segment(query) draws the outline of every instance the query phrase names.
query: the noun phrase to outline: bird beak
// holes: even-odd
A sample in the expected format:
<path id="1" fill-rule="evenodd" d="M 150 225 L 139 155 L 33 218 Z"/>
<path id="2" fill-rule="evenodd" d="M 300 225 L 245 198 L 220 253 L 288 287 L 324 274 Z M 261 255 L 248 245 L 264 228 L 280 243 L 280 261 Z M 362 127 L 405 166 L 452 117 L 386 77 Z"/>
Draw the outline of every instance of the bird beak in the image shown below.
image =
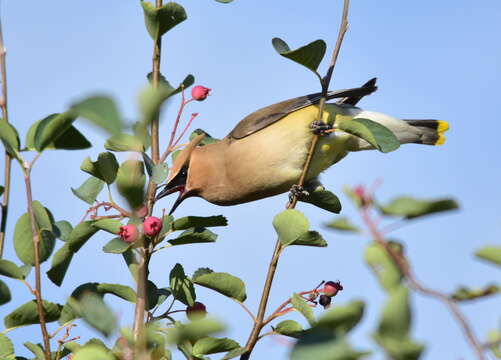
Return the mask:
<path id="1" fill-rule="evenodd" d="M 169 183 L 165 187 L 156 197 L 155 200 L 156 201 L 164 197 L 176 192 L 179 192 L 178 198 L 177 198 L 169 212 L 170 216 L 175 210 L 182 202 L 186 197 L 187 192 L 184 184 L 180 184 L 178 185 Z"/>

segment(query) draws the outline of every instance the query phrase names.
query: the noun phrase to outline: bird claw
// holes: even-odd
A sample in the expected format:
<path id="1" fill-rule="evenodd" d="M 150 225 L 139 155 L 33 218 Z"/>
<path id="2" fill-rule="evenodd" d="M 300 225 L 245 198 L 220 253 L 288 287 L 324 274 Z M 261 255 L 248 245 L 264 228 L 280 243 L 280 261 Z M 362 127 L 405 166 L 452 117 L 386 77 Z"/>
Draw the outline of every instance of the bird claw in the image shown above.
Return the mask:
<path id="1" fill-rule="evenodd" d="M 313 121 L 310 127 L 311 127 L 313 134 L 318 135 L 325 135 L 328 131 L 333 129 L 334 128 L 333 125 L 325 123 L 321 121 Z"/>
<path id="2" fill-rule="evenodd" d="M 303 187 L 298 185 L 293 185 L 290 190 L 289 195 L 289 201 L 292 202 L 294 198 L 298 199 L 299 200 L 304 199 L 304 198 L 309 196 L 310 195 L 308 191 Z"/>

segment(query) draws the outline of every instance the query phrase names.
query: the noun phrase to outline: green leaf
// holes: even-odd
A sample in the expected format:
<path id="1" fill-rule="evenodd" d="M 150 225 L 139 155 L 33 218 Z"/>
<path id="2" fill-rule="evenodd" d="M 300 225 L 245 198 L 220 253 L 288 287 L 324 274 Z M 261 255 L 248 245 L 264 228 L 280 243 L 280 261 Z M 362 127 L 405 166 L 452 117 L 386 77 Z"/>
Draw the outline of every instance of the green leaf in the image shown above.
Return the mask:
<path id="1" fill-rule="evenodd" d="M 7 303 L 11 300 L 11 294 L 9 289 L 7 285 L 1 280 L 0 281 L 0 305 L 3 305 Z"/>
<path id="2" fill-rule="evenodd" d="M 486 246 L 476 251 L 475 254 L 478 258 L 485 260 L 489 262 L 497 265 L 501 265 L 501 246 L 496 246 L 492 245 L 490 246 Z"/>
<path id="3" fill-rule="evenodd" d="M 179 230 L 183 230 L 195 227 L 196 228 L 206 227 L 227 226 L 227 219 L 221 215 L 216 216 L 204 217 L 193 216 L 189 216 L 180 218 L 175 220 L 172 226 L 172 230 L 175 231 Z"/>
<path id="4" fill-rule="evenodd" d="M 119 133 L 121 134 L 116 134 L 107 139 L 104 145 L 105 149 L 112 151 L 121 152 L 127 151 L 142 152 L 145 150 L 143 143 L 139 138 L 133 135 L 128 134 L 124 133 Z"/>
<path id="5" fill-rule="evenodd" d="M 100 346 L 96 345 L 91 345 L 82 347 L 75 352 L 72 360 L 113 360 L 116 358 L 112 354 L 108 352 Z"/>
<path id="6" fill-rule="evenodd" d="M 466 301 L 478 299 L 484 297 L 491 295 L 497 294 L 501 292 L 501 288 L 496 285 L 488 285 L 483 288 L 477 289 L 473 289 L 466 287 L 462 286 L 457 289 L 454 293 L 449 296 L 456 301 Z"/>
<path id="7" fill-rule="evenodd" d="M 143 8 L 145 24 L 149 34 L 154 41 L 183 21 L 187 19 L 186 12 L 182 6 L 174 2 L 170 2 L 158 8 L 157 8 L 151 3 L 142 0 L 141 4 Z"/>
<path id="8" fill-rule="evenodd" d="M 193 306 L 196 298 L 194 287 L 192 281 L 186 276 L 183 268 L 181 264 L 177 263 L 173 268 L 170 273 L 169 280 L 170 278 L 170 288 L 175 299 L 180 301 L 188 306 Z"/>
<path id="9" fill-rule="evenodd" d="M 99 179 L 100 179 L 108 184 L 112 184 L 116 180 L 117 173 L 119 166 L 117 161 L 115 155 L 109 152 L 103 152 L 98 155 L 98 159 L 94 162 L 92 162 L 90 157 L 85 158 L 80 167 L 81 170 Z"/>
<path id="10" fill-rule="evenodd" d="M 310 192 L 309 196 L 300 199 L 300 201 L 312 204 L 327 211 L 332 212 L 337 214 L 341 212 L 342 207 L 339 198 L 333 193 L 329 191 L 325 190 L 318 190 L 316 191 Z"/>
<path id="11" fill-rule="evenodd" d="M 41 120 L 36 129 L 34 137 L 34 146 L 37 151 L 40 152 L 44 150 L 50 146 L 69 130 L 76 118 L 76 114 L 68 110 L 67 112 L 58 114 L 52 114 Z"/>
<path id="12" fill-rule="evenodd" d="M 402 196 L 394 199 L 386 206 L 379 205 L 379 209 L 386 215 L 402 216 L 408 219 L 410 219 L 434 213 L 458 209 L 458 205 L 457 202 L 451 199 L 427 200 L 421 200 L 410 197 Z"/>
<path id="13" fill-rule="evenodd" d="M 176 322 L 175 327 L 169 329 L 167 336 L 167 342 L 171 344 L 181 344 L 187 341 L 193 342 L 199 339 L 218 332 L 224 330 L 224 326 L 218 321 L 211 319 L 202 319 L 200 320 L 196 320 L 185 324 L 177 323 Z"/>
<path id="14" fill-rule="evenodd" d="M 70 234 L 67 242 L 69 247 L 71 251 L 75 253 L 79 251 L 79 250 L 99 229 L 92 226 L 95 221 L 85 221 L 80 223 L 72 230 Z"/>
<path id="15" fill-rule="evenodd" d="M 209 272 L 202 273 L 197 271 L 194 275 L 193 282 L 198 285 L 206 287 L 222 294 L 226 296 L 234 299 L 240 302 L 244 302 L 247 298 L 246 294 L 245 283 L 239 278 L 227 273 L 221 272 Z"/>
<path id="16" fill-rule="evenodd" d="M 327 247 L 328 245 L 324 238 L 316 231 L 308 231 L 304 233 L 294 241 L 288 245 L 300 245 L 304 246 L 323 247 Z"/>
<path id="17" fill-rule="evenodd" d="M 411 311 L 409 301 L 409 291 L 405 286 L 400 286 L 392 291 L 384 308 L 379 323 L 378 330 L 378 334 L 384 337 L 389 337 L 402 340 L 406 338 L 409 333 L 411 318 Z"/>
<path id="18" fill-rule="evenodd" d="M 120 221 L 113 219 L 103 219 L 95 221 L 95 222 L 91 225 L 97 228 L 108 232 L 114 234 L 118 234 L 121 226 L 123 226 L 123 225 Z"/>
<path id="19" fill-rule="evenodd" d="M 30 221 L 29 216 L 26 212 L 18 220 L 15 226 L 14 233 L 14 248 L 17 256 L 26 265 L 35 265 L 34 252 L 34 248 Z M 50 257 L 55 245 L 55 239 L 52 232 L 43 229 L 39 231 L 40 241 L 40 261 L 41 263 L 45 261 Z"/>
<path id="20" fill-rule="evenodd" d="M 136 294 L 131 287 L 119 284 L 105 283 L 101 283 L 97 285 L 97 289 L 100 294 L 111 294 L 130 302 L 135 303 L 136 299 Z"/>
<path id="21" fill-rule="evenodd" d="M 222 338 L 204 337 L 196 342 L 193 347 L 193 355 L 200 357 L 204 355 L 212 354 L 230 351 L 237 348 L 240 348 L 240 345 L 235 341 L 231 339 L 227 338 Z"/>
<path id="22" fill-rule="evenodd" d="M 181 245 L 197 243 L 207 243 L 216 241 L 217 235 L 209 230 L 202 228 L 193 228 L 187 230 L 182 233 L 175 239 L 168 240 L 169 243 L 173 245 Z"/>
<path id="23" fill-rule="evenodd" d="M 119 193 L 126 198 L 132 208 L 135 209 L 141 206 L 144 202 L 145 189 L 144 189 L 146 182 L 146 177 L 144 173 L 144 167 L 142 161 L 132 160 L 128 160 L 123 162 L 118 171 L 117 177 L 116 181 Z"/>
<path id="24" fill-rule="evenodd" d="M 22 270 L 14 263 L 8 260 L 4 259 L 0 259 L 0 275 L 1 275 L 16 279 L 24 279 L 24 276 Z"/>
<path id="25" fill-rule="evenodd" d="M 151 136 L 149 132 L 147 124 L 141 121 L 138 121 L 132 126 L 132 130 L 135 137 L 141 140 L 144 150 L 148 149 L 151 145 Z"/>
<path id="26" fill-rule="evenodd" d="M 370 352 L 360 351 L 354 349 L 348 344 L 344 338 L 337 338 L 333 333 L 322 330 L 307 331 L 294 346 L 290 355 L 290 360 L 308 360 L 312 359 L 319 360 L 355 360 L 363 358 L 370 354 Z"/>
<path id="27" fill-rule="evenodd" d="M 65 131 L 51 144 L 47 145 L 45 149 L 53 149 L 76 150 L 85 149 L 91 147 L 91 144 L 80 131 L 73 126 L 69 126 L 69 128 Z M 26 135 L 26 144 L 25 146 L 27 150 L 37 150 L 35 143 L 35 138 L 38 127 L 44 119 L 37 121 L 31 125 Z M 48 117 L 53 117 L 59 114 L 53 114 Z"/>
<path id="28" fill-rule="evenodd" d="M 133 279 L 137 281 L 137 276 L 138 266 L 135 262 L 134 258 L 134 254 L 132 248 L 129 248 L 129 249 L 122 253 L 122 256 L 133 278 Z"/>
<path id="29" fill-rule="evenodd" d="M 52 264 L 50 269 L 46 273 L 48 277 L 55 285 L 60 286 L 62 283 L 66 273 L 74 254 L 70 248 L 69 243 L 65 243 L 54 255 L 52 258 Z"/>
<path id="30" fill-rule="evenodd" d="M 415 360 L 419 359 L 425 347 L 421 344 L 413 342 L 410 338 L 398 339 L 392 337 L 384 336 L 378 333 L 372 335 L 374 339 L 389 355 L 391 359 L 398 360 Z"/>
<path id="31" fill-rule="evenodd" d="M 359 300 L 355 300 L 343 306 L 337 306 L 323 313 L 318 322 L 317 326 L 334 332 L 341 335 L 347 334 L 350 331 L 357 325 L 362 318 L 364 313 L 364 302 Z"/>
<path id="32" fill-rule="evenodd" d="M 77 197 L 87 203 L 91 205 L 95 203 L 97 197 L 104 187 L 105 183 L 101 180 L 95 177 L 91 176 L 77 189 L 71 188 L 72 193 Z"/>
<path id="33" fill-rule="evenodd" d="M 169 169 L 166 163 L 161 163 L 153 166 L 151 180 L 156 184 L 161 184 L 167 177 L 169 170 Z"/>
<path id="34" fill-rule="evenodd" d="M 0 186 L 0 196 L 3 195 L 3 194 L 5 190 L 4 186 Z"/>
<path id="35" fill-rule="evenodd" d="M 65 220 L 62 220 L 57 222 L 53 225 L 56 227 L 59 234 L 58 236 L 61 241 L 67 242 L 71 233 L 73 229 L 72 224 Z"/>
<path id="36" fill-rule="evenodd" d="M 25 342 L 23 345 L 31 352 L 35 355 L 37 360 L 44 360 L 45 358 L 44 350 L 42 348 L 40 344 L 36 344 L 29 342 Z"/>
<path id="37" fill-rule="evenodd" d="M 77 103 L 72 106 L 72 111 L 78 116 L 85 118 L 91 122 L 112 134 L 116 134 L 120 132 L 122 128 L 122 122 L 116 106 L 114 102 L 110 97 L 104 96 L 92 96 L 94 97 L 89 97 Z"/>
<path id="38" fill-rule="evenodd" d="M 104 245 L 102 249 L 105 253 L 109 253 L 120 254 L 128 250 L 132 245 L 132 244 L 127 243 L 120 238 L 121 237 L 116 237 L 111 240 L 105 245 Z"/>
<path id="39" fill-rule="evenodd" d="M 293 320 L 285 320 L 279 323 L 278 323 L 276 327 L 272 329 L 276 332 L 276 333 L 287 336 L 295 338 L 299 338 L 299 336 L 303 334 L 304 329 L 303 328 L 300 324 Z"/>
<path id="40" fill-rule="evenodd" d="M 381 286 L 387 291 L 390 291 L 400 285 L 402 277 L 402 274 L 392 258 L 382 246 L 373 242 L 366 248 L 364 256 L 365 260 L 374 273 L 377 277 Z"/>
<path id="41" fill-rule="evenodd" d="M 11 356 L 14 356 L 14 348 L 13 344 L 9 338 L 5 335 L 1 333 L 0 334 L 0 359 L 2 359 L 11 360 Z M 16 357 L 12 357 L 12 360 L 16 359 L 14 358 Z"/>
<path id="42" fill-rule="evenodd" d="M 53 230 L 53 220 L 52 215 L 49 215 L 49 213 L 48 209 L 43 206 L 39 201 L 36 200 L 32 202 L 32 206 L 36 221 L 39 229 L 43 229 L 48 230 L 52 232 Z"/>
<path id="43" fill-rule="evenodd" d="M 192 75 L 188 75 L 178 87 L 174 88 L 168 81 L 164 79 L 160 82 L 158 87 L 148 86 L 139 94 L 139 104 L 142 115 L 143 123 L 146 124 L 150 124 L 158 115 L 162 104 L 170 97 L 178 93 L 192 85 L 194 81 L 194 77 Z"/>
<path id="44" fill-rule="evenodd" d="M 274 48 L 280 55 L 308 68 L 320 77 L 316 71 L 325 54 L 326 48 L 326 43 L 322 40 L 317 40 L 291 51 L 286 42 L 279 38 L 272 38 L 272 44 Z"/>
<path id="45" fill-rule="evenodd" d="M 161 289 L 157 289 L 157 303 L 153 305 L 159 306 L 163 303 L 164 303 L 167 298 L 172 295 L 171 291 L 167 288 L 159 288 Z"/>
<path id="46" fill-rule="evenodd" d="M 288 209 L 276 215 L 273 220 L 273 225 L 279 237 L 279 239 L 283 246 L 289 245 L 297 239 L 307 231 L 309 230 L 309 222 L 307 218 L 299 211 L 294 209 Z"/>
<path id="47" fill-rule="evenodd" d="M 296 293 L 294 293 L 291 298 L 291 303 L 294 308 L 295 309 L 304 316 L 310 325 L 310 326 L 314 326 L 316 322 L 315 319 L 312 309 L 302 297 Z"/>
<path id="48" fill-rule="evenodd" d="M 20 145 L 19 136 L 17 131 L 13 125 L 2 119 L 0 119 L 0 138 L 7 152 L 15 158 L 20 159 L 19 151 L 20 149 Z"/>
<path id="49" fill-rule="evenodd" d="M 216 1 L 222 3 L 226 3 L 224 4 L 232 2 L 234 0 L 216 0 Z"/>
<path id="50" fill-rule="evenodd" d="M 198 143 L 198 146 L 203 146 L 220 141 L 220 139 L 215 138 L 202 129 L 198 128 L 193 131 L 190 135 L 189 139 L 190 141 L 192 140 L 196 137 L 203 134 L 206 136 Z"/>
<path id="51" fill-rule="evenodd" d="M 104 302 L 100 296 L 92 293 L 85 293 L 78 302 L 78 308 L 83 319 L 92 327 L 97 330 L 106 337 L 109 337 L 115 330 L 117 326 L 117 321 L 111 310 Z"/>
<path id="52" fill-rule="evenodd" d="M 396 136 L 386 127 L 372 120 L 363 118 L 356 118 L 354 119 L 343 119 L 336 121 L 337 128 L 345 132 L 358 137 L 366 141 L 380 151 L 386 153 L 399 149 L 400 143 Z"/>
<path id="53" fill-rule="evenodd" d="M 225 355 L 221 360 L 229 360 L 237 357 L 240 356 L 246 352 L 247 352 L 246 348 L 240 347 L 242 348 L 237 348 L 232 350 Z M 217 0 L 215 1 L 219 1 L 221 0 Z"/>
<path id="54" fill-rule="evenodd" d="M 172 224 L 174 220 L 173 216 L 171 215 L 164 215 L 162 219 L 162 228 L 159 234 L 159 237 L 161 237 L 171 231 Z"/>
<path id="55" fill-rule="evenodd" d="M 39 323 L 39 315 L 38 315 L 36 302 L 35 300 L 31 300 L 17 308 L 4 318 L 4 324 L 6 328 L 10 328 L 14 327 Z M 45 300 L 43 302 L 43 306 L 45 317 L 46 322 L 52 322 L 58 320 L 61 312 L 62 307 L 61 305 L 52 303 Z"/>
<path id="56" fill-rule="evenodd" d="M 334 220 L 326 224 L 327 227 L 335 229 L 340 231 L 353 232 L 360 232 L 360 229 L 354 225 L 345 217 L 339 217 Z"/>

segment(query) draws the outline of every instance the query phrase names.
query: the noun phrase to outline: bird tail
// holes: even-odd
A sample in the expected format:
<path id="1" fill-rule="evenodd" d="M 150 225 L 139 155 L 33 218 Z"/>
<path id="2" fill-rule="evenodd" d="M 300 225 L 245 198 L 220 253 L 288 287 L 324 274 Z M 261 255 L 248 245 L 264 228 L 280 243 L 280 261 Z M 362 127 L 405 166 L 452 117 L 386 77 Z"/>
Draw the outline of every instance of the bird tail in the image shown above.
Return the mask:
<path id="1" fill-rule="evenodd" d="M 444 144 L 446 139 L 444 133 L 449 129 L 449 125 L 446 121 L 438 120 L 433 120 L 429 119 L 423 120 L 407 119 L 406 121 L 408 125 L 410 125 L 417 131 L 415 140 L 411 143 L 431 145 L 440 145 Z"/>

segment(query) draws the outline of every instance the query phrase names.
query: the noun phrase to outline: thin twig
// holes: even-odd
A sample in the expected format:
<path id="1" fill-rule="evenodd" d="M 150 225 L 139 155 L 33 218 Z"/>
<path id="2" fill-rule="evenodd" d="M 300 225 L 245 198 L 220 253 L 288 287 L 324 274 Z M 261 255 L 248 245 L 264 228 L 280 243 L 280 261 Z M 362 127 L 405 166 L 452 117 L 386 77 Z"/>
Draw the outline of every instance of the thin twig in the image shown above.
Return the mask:
<path id="1" fill-rule="evenodd" d="M 470 324 L 460 310 L 458 304 L 446 294 L 436 290 L 428 288 L 417 280 L 405 256 L 391 247 L 382 234 L 371 217 L 369 211 L 370 207 L 361 207 L 361 215 L 364 222 L 369 229 L 372 237 L 376 243 L 383 247 L 392 258 L 408 282 L 409 286 L 421 294 L 432 297 L 442 302 L 449 310 L 461 328 L 466 338 L 476 354 L 477 359 L 482 360 L 486 358 L 480 342 L 476 337 Z"/>
<path id="2" fill-rule="evenodd" d="M 257 321 L 256 317 L 254 315 L 247 306 L 243 303 L 235 299 L 232 299 L 236 302 L 245 310 L 252 319 L 254 323 Z"/>
<path id="3" fill-rule="evenodd" d="M 268 270 L 257 315 L 257 319 L 249 337 L 246 346 L 247 352 L 240 356 L 240 360 L 248 360 L 258 340 L 261 331 L 265 324 L 264 318 L 271 288 L 279 259 L 281 253 L 283 248 L 279 240 L 277 239 Z M 326 75 L 322 82 L 322 97 L 319 104 L 318 121 L 322 121 L 326 98 L 332 75 L 344 36 L 347 30 L 348 24 L 347 20 L 349 7 L 349 0 L 344 0 L 343 5 L 343 11 L 342 18 L 334 51 L 333 52 L 328 70 Z M 319 135 L 314 135 L 310 147 L 302 172 L 298 182 L 298 186 L 303 186 L 307 177 L 319 137 Z M 291 201 L 288 202 L 287 209 L 294 209 L 298 200 L 296 196 L 293 196 Z"/>
<path id="4" fill-rule="evenodd" d="M 6 150 L 5 152 L 4 188 L 3 198 L 2 202 L 1 209 L 0 239 L 0 259 L 2 258 L 3 254 L 4 245 L 8 214 L 8 210 L 10 191 L 11 165 L 12 158 Z M 7 84 L 6 61 L 6 50 L 4 44 L 1 20 L 0 18 L 0 60 L 1 82 L 0 106 L 1 108 L 3 121 L 9 122 L 7 104 Z"/>
<path id="5" fill-rule="evenodd" d="M 35 265 L 34 263 L 35 271 L 35 287 L 34 292 L 37 305 L 37 311 L 39 316 L 40 324 L 44 345 L 44 351 L 46 360 L 51 360 L 50 337 L 46 325 L 45 314 L 43 306 L 42 295 L 40 260 L 40 241 L 41 241 L 38 228 L 32 204 L 33 203 L 30 174 L 31 168 L 28 166 L 23 169 L 26 189 L 28 213 L 30 221 L 33 240 Z"/>

